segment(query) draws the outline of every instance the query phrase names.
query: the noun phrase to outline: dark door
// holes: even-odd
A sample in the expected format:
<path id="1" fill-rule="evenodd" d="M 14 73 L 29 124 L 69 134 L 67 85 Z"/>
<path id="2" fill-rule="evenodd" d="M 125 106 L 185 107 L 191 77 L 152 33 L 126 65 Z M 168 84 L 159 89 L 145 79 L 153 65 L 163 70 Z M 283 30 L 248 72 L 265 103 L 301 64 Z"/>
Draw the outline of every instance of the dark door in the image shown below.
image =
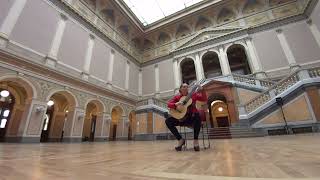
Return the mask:
<path id="1" fill-rule="evenodd" d="M 0 141 L 5 141 L 5 137 L 9 122 L 10 118 L 12 113 L 11 114 L 14 104 L 14 100 L 13 96 L 9 96 L 7 97 L 1 97 L 0 100 Z M 1 92 L 1 88 L 0 90 Z"/>
<path id="2" fill-rule="evenodd" d="M 229 127 L 230 126 L 228 117 L 226 116 L 224 117 L 216 117 L 217 121 L 218 127 Z"/>
<path id="3" fill-rule="evenodd" d="M 131 125 L 129 125 L 128 130 L 128 140 L 132 140 L 132 132 Z"/>
<path id="4" fill-rule="evenodd" d="M 92 115 L 91 121 L 91 125 L 90 136 L 89 141 L 93 142 L 94 140 L 95 131 L 96 123 L 96 116 L 94 115 Z"/>
<path id="5" fill-rule="evenodd" d="M 116 133 L 117 129 L 117 125 L 115 123 L 113 126 L 112 139 L 112 140 L 116 140 L 116 135 L 117 131 Z"/>
<path id="6" fill-rule="evenodd" d="M 48 107 L 45 115 L 44 118 L 42 129 L 41 138 L 40 137 L 40 142 L 48 142 L 49 138 L 50 127 L 53 113 L 54 109 L 54 107 L 52 106 L 50 107 Z"/>

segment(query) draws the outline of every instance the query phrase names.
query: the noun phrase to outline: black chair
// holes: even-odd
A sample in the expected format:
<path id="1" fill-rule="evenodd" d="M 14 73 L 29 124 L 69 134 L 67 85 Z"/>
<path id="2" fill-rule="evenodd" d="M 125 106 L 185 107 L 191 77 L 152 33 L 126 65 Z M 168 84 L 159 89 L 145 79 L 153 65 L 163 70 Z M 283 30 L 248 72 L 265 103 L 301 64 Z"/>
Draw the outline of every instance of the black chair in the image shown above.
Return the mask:
<path id="1" fill-rule="evenodd" d="M 209 136 L 208 122 L 206 120 L 205 123 L 202 123 L 205 121 L 202 121 L 201 126 L 201 128 L 200 132 L 202 135 L 203 148 L 206 149 L 210 149 L 211 146 Z M 180 133 L 181 133 L 185 134 L 184 135 L 185 143 L 184 149 L 186 150 L 188 145 L 188 140 L 187 133 L 188 133 L 186 128 L 194 129 L 192 128 L 194 127 L 184 126 L 180 126 Z M 205 140 L 206 139 L 207 139 L 207 143 L 206 145 Z M 208 138 L 205 138 L 205 132 L 207 137 Z M 206 125 L 206 128 L 204 128 L 204 124 Z M 182 128 L 183 128 L 183 132 L 182 132 Z"/>

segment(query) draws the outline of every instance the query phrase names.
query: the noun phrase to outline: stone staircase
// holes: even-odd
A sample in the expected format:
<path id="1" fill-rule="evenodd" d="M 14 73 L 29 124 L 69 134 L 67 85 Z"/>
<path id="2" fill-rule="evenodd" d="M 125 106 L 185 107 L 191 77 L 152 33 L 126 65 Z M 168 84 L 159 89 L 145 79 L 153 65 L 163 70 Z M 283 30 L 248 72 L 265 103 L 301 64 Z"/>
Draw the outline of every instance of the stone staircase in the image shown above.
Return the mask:
<path id="1" fill-rule="evenodd" d="M 319 84 L 320 80 L 320 67 L 314 67 L 316 68 L 303 69 L 299 69 L 293 72 L 288 76 L 284 78 L 280 81 L 276 83 L 254 98 L 245 104 L 238 106 L 239 116 L 239 122 L 235 126 L 240 126 L 246 125 L 251 126 L 262 118 L 267 114 L 271 112 L 276 109 L 276 98 L 281 97 L 286 103 L 286 99 L 288 99 L 292 93 L 299 90 L 301 91 L 305 85 L 315 84 Z"/>

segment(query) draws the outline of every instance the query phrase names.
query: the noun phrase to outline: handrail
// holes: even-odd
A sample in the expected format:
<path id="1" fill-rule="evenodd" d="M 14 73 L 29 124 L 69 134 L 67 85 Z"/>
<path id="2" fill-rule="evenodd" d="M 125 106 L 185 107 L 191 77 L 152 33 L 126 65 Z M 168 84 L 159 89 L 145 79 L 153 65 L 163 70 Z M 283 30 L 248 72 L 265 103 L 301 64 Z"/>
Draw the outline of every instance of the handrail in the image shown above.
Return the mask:
<path id="1" fill-rule="evenodd" d="M 278 82 L 276 83 L 265 91 L 255 97 L 248 102 L 244 104 L 245 110 L 249 113 L 255 110 L 259 107 L 264 104 L 268 101 L 273 97 L 278 95 L 294 85 L 299 81 L 302 79 L 299 75 L 300 72 L 304 71 L 308 71 L 308 74 L 309 78 L 315 78 L 320 77 L 320 67 L 316 67 L 314 68 L 305 69 L 301 68 L 291 73 L 287 76 Z"/>

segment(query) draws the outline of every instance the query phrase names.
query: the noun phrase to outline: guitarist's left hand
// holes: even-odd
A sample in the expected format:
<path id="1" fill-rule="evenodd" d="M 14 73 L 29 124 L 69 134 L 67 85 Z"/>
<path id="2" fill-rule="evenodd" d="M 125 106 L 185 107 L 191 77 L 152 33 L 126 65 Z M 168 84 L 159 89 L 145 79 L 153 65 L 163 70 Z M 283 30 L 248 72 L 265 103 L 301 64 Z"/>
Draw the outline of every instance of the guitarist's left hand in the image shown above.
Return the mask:
<path id="1" fill-rule="evenodd" d="M 197 90 L 197 92 L 201 92 L 203 89 L 204 88 L 200 85 L 198 85 Z"/>

